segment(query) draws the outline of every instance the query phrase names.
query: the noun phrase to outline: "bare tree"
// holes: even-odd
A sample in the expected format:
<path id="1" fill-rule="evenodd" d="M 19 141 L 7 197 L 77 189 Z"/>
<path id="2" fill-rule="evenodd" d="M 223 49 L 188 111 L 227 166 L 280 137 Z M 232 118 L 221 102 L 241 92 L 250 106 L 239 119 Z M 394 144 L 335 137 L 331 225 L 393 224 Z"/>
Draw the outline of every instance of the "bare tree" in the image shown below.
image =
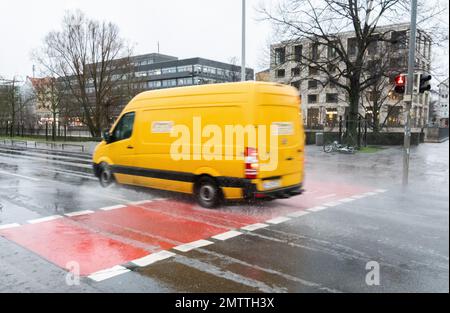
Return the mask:
<path id="1" fill-rule="evenodd" d="M 291 43 L 309 43 L 301 55 L 295 59 L 299 66 L 312 67 L 320 73 L 321 78 L 319 82 L 323 87 L 331 83 L 346 92 L 348 105 L 348 132 L 353 138 L 357 131 L 357 123 L 360 100 L 364 92 L 370 89 L 386 75 L 383 71 L 373 71 L 373 63 L 369 62 L 368 51 L 372 46 L 377 45 L 381 42 L 388 42 L 395 45 L 400 40 L 407 39 L 393 38 L 391 29 L 383 30 L 379 25 L 402 13 L 407 13 L 408 2 L 403 0 L 289 0 L 283 3 L 275 13 L 266 8 L 262 8 L 263 15 L 275 24 L 280 32 L 285 35 Z M 353 34 L 351 38 L 341 35 L 346 32 Z M 293 60 L 297 56 L 291 56 Z"/>
<path id="2" fill-rule="evenodd" d="M 120 86 L 134 69 L 130 59 L 131 51 L 124 40 L 120 37 L 118 28 L 114 23 L 100 22 L 87 18 L 81 11 L 67 12 L 63 20 L 61 30 L 50 32 L 45 38 L 43 48 L 34 54 L 36 60 L 48 74 L 58 81 L 62 81 L 65 87 L 81 109 L 80 118 L 88 127 L 92 135 L 96 137 L 100 136 L 102 128 L 108 125 L 112 108 L 123 105 L 122 98 L 117 96 Z"/>
<path id="3" fill-rule="evenodd" d="M 20 81 L 16 76 L 11 79 L 0 79 L 0 113 L 2 116 L 3 121 L 7 123 L 11 135 L 15 133 L 17 129 L 17 123 L 23 123 L 23 111 L 24 107 L 28 104 L 28 100 L 24 102 L 20 95 Z"/>

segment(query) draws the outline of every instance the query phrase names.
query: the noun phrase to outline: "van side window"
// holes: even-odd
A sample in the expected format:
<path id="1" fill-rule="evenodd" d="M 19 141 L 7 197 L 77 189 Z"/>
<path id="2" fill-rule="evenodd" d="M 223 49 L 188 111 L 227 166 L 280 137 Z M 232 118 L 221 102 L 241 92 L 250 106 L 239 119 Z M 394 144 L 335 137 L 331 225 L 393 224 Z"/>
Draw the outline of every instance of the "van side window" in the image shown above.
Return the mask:
<path id="1" fill-rule="evenodd" d="M 118 123 L 115 128 L 112 135 L 113 139 L 113 141 L 118 141 L 126 139 L 131 137 L 133 129 L 135 114 L 134 112 L 130 112 L 123 115 Z"/>

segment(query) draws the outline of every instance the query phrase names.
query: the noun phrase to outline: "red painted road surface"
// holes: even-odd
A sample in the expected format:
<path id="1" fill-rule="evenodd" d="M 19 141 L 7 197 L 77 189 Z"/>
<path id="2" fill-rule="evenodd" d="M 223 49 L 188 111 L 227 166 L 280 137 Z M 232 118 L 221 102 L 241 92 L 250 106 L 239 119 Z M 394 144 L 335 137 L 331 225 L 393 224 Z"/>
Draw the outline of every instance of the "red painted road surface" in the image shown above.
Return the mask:
<path id="1" fill-rule="evenodd" d="M 218 210 L 203 209 L 193 203 L 170 200 L 161 200 L 135 205 L 131 205 L 108 211 L 96 211 L 95 213 L 60 219 L 1 230 L 0 235 L 36 253 L 47 260 L 63 268 L 68 269 L 68 262 L 75 261 L 80 265 L 80 275 L 86 275 L 134 260 L 155 252 L 168 249 L 181 244 L 211 237 L 229 230 L 264 221 L 296 211 L 303 210 L 324 203 L 371 191 L 367 188 L 342 184 L 308 182 L 308 190 L 305 194 L 292 198 L 269 203 L 258 207 L 251 207 L 247 205 L 227 206 Z"/>

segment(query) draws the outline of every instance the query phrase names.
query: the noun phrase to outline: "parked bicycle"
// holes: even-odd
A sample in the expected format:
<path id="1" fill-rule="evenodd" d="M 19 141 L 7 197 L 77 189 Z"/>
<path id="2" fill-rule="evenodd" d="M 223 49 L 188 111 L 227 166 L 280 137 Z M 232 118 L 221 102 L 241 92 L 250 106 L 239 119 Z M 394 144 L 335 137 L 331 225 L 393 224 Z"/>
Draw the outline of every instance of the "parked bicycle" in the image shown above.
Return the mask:
<path id="1" fill-rule="evenodd" d="M 340 144 L 339 145 L 338 141 L 333 141 L 333 142 L 326 144 L 323 147 L 324 152 L 328 153 L 335 152 L 345 153 L 352 154 L 355 152 L 355 148 L 353 146 Z"/>

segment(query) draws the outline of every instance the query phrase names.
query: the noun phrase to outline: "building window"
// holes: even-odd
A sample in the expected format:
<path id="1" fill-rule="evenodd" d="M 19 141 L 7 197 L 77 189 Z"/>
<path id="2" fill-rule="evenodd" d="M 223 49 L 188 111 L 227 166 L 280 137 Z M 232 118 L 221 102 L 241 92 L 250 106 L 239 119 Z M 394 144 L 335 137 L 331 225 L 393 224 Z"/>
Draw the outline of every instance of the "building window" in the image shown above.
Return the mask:
<path id="1" fill-rule="evenodd" d="M 355 38 L 349 38 L 347 41 L 347 51 L 349 56 L 356 56 L 358 48 L 357 47 L 357 39 Z"/>
<path id="2" fill-rule="evenodd" d="M 148 74 L 148 76 L 154 76 L 161 75 L 161 69 L 153 69 L 155 70 L 151 70 L 147 72 Z"/>
<path id="3" fill-rule="evenodd" d="M 318 68 L 314 66 L 309 66 L 309 75 L 318 75 Z"/>
<path id="4" fill-rule="evenodd" d="M 336 93 L 327 93 L 326 96 L 326 102 L 329 103 L 337 103 L 338 101 L 338 94 Z"/>
<path id="5" fill-rule="evenodd" d="M 291 76 L 296 77 L 296 76 L 300 76 L 300 68 L 298 67 L 294 67 L 296 68 L 292 68 L 291 71 Z"/>
<path id="6" fill-rule="evenodd" d="M 302 56 L 302 47 L 303 49 L 302 45 L 296 45 L 298 46 L 294 46 L 294 61 L 297 62 L 301 62 Z"/>
<path id="7" fill-rule="evenodd" d="M 280 78 L 285 77 L 285 69 L 278 69 L 276 72 L 277 77 Z"/>
<path id="8" fill-rule="evenodd" d="M 292 86 L 298 89 L 299 90 L 301 85 L 301 81 L 294 81 L 296 82 L 292 82 L 291 85 Z"/>
<path id="9" fill-rule="evenodd" d="M 338 118 L 337 112 L 337 108 L 327 108 L 326 111 L 326 126 L 331 127 L 335 126 L 337 122 L 337 116 Z"/>
<path id="10" fill-rule="evenodd" d="M 316 89 L 318 86 L 318 84 L 317 80 L 309 80 L 308 83 L 308 89 Z"/>
<path id="11" fill-rule="evenodd" d="M 194 73 L 199 74 L 202 72 L 202 66 L 200 65 L 194 65 Z"/>
<path id="12" fill-rule="evenodd" d="M 160 88 L 161 86 L 161 81 L 159 80 L 157 81 L 151 81 L 147 82 L 147 88 L 151 89 Z"/>
<path id="13" fill-rule="evenodd" d="M 318 60 L 319 56 L 319 45 L 318 43 L 315 43 L 311 44 L 311 59 L 314 60 Z"/>
<path id="14" fill-rule="evenodd" d="M 328 46 L 327 51 L 328 58 L 331 59 L 335 58 L 337 55 L 337 53 L 335 47 L 331 46 Z"/>
<path id="15" fill-rule="evenodd" d="M 318 108 L 309 108 L 307 111 L 307 121 L 306 123 L 308 128 L 316 128 L 320 126 L 320 112 Z"/>
<path id="16" fill-rule="evenodd" d="M 192 77 L 188 77 L 186 78 L 179 78 L 177 81 L 178 86 L 182 86 L 191 85 L 193 84 L 193 80 Z"/>
<path id="17" fill-rule="evenodd" d="M 285 62 L 285 47 L 275 48 L 275 64 L 277 65 L 284 64 Z"/>
<path id="18" fill-rule="evenodd" d="M 319 97 L 315 94 L 311 95 L 308 95 L 307 101 L 308 99 L 308 104 L 312 104 L 317 103 L 317 97 Z"/>
<path id="19" fill-rule="evenodd" d="M 173 87 L 177 85 L 177 80 L 175 79 L 166 79 L 168 80 L 163 80 L 162 82 L 162 86 L 165 87 Z"/>
<path id="20" fill-rule="evenodd" d="M 406 48 L 407 44 L 407 38 L 406 31 L 393 31 L 391 35 L 392 48 L 395 49 L 401 49 Z"/>
<path id="21" fill-rule="evenodd" d="M 212 67 L 207 66 L 203 66 L 203 73 L 209 75 L 215 75 L 216 73 L 216 69 Z"/>
<path id="22" fill-rule="evenodd" d="M 162 71 L 162 74 L 176 73 L 177 72 L 177 68 L 175 67 L 170 67 L 168 68 L 164 68 L 160 71 Z"/>
<path id="23" fill-rule="evenodd" d="M 192 73 L 193 69 L 192 65 L 187 65 L 183 66 L 178 66 L 177 69 L 178 72 L 187 72 Z"/>

